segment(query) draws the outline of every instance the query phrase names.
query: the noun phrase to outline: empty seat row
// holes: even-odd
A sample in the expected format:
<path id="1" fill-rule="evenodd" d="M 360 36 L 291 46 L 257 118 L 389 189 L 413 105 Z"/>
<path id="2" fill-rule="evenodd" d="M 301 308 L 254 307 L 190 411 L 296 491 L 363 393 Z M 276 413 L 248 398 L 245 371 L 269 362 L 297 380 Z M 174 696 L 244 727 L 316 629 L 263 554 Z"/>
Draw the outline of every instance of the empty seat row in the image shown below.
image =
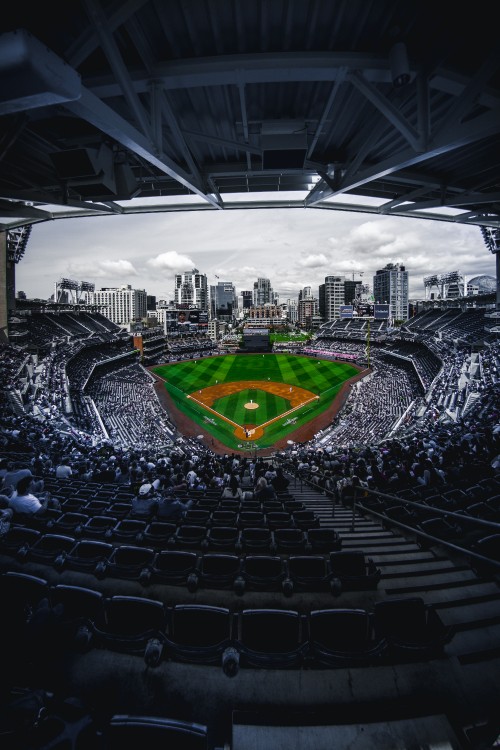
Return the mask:
<path id="1" fill-rule="evenodd" d="M 50 585 L 44 579 L 10 571 L 0 576 L 0 590 L 4 596 L 17 592 L 12 605 L 2 623 L 2 632 L 21 654 L 32 643 L 30 626 L 35 612 L 51 612 L 51 648 L 85 651 L 91 648 L 101 648 L 141 656 L 149 667 L 155 667 L 164 660 L 220 665 L 228 676 L 234 676 L 240 667 L 281 668 L 350 666 L 379 663 L 383 659 L 400 661 L 436 658 L 443 654 L 445 645 L 453 638 L 453 630 L 443 624 L 436 609 L 419 597 L 391 598 L 375 602 L 372 610 L 356 608 L 325 608 L 303 613 L 291 609 L 261 608 L 232 611 L 225 607 L 197 604 L 178 604 L 169 606 L 158 600 L 134 596 L 113 595 L 109 597 L 93 589 L 62 584 Z"/>
<path id="2" fill-rule="evenodd" d="M 287 557 L 274 554 L 236 554 L 208 551 L 200 554 L 189 550 L 156 550 L 151 547 L 126 544 L 115 545 L 97 540 L 78 540 L 70 536 L 38 533 L 31 543 L 26 543 L 16 552 L 18 560 L 50 565 L 60 572 L 64 570 L 76 570 L 102 578 L 107 576 L 139 581 L 145 586 L 151 582 L 187 586 L 193 592 L 200 585 L 210 588 L 232 588 L 241 595 L 246 588 L 279 589 L 289 596 L 296 590 L 324 590 L 339 594 L 342 589 L 369 589 L 377 586 L 381 573 L 370 558 L 365 560 L 364 553 L 356 550 L 331 552 L 327 554 L 291 554 Z"/>
<path id="3" fill-rule="evenodd" d="M 78 514 L 73 513 L 65 525 L 56 523 L 46 532 L 14 524 L 0 542 L 0 551 L 22 558 L 36 555 L 48 558 L 49 562 L 60 552 L 68 552 L 78 542 L 101 542 L 110 548 L 122 544 L 149 547 L 156 551 L 167 549 L 187 549 L 221 551 L 237 553 L 244 552 L 260 552 L 264 554 L 275 554 L 332 552 L 342 548 L 342 539 L 335 529 L 318 527 L 305 531 L 295 528 L 274 529 L 254 528 L 240 529 L 235 526 L 219 526 L 208 529 L 203 526 L 179 525 L 158 521 L 147 522 L 128 519 L 111 523 L 107 516 L 101 516 L 91 519 L 93 523 L 79 524 Z"/>

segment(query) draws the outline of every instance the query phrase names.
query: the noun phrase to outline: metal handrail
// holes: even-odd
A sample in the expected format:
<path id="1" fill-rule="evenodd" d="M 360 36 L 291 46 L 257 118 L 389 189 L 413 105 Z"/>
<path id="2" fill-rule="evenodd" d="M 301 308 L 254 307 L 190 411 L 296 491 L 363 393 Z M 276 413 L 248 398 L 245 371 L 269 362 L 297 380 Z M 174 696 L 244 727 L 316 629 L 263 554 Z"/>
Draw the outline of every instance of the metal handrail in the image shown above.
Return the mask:
<path id="1" fill-rule="evenodd" d="M 384 499 L 399 503 L 404 507 L 408 506 L 433 512 L 444 517 L 451 517 L 462 522 L 465 521 L 474 525 L 491 529 L 493 533 L 500 533 L 500 523 L 490 521 L 424 504 L 372 489 L 353 485 L 353 493 L 351 531 L 355 531 L 356 507 L 362 507 L 364 511 L 384 520 L 397 527 L 403 529 L 420 538 L 436 543 L 467 557 L 486 563 L 500 570 L 500 562 L 475 552 L 466 547 L 462 547 L 439 537 L 428 534 L 420 529 L 403 523 L 387 516 L 359 502 L 358 497 L 359 492 L 367 493 Z M 300 480 L 300 491 L 302 492 L 303 482 L 307 483 L 312 489 L 318 489 L 316 485 L 304 477 L 297 477 L 296 473 L 289 468 L 289 473 Z M 332 507 L 332 517 L 334 517 L 335 499 L 335 492 L 323 489 L 321 490 L 333 498 Z"/>

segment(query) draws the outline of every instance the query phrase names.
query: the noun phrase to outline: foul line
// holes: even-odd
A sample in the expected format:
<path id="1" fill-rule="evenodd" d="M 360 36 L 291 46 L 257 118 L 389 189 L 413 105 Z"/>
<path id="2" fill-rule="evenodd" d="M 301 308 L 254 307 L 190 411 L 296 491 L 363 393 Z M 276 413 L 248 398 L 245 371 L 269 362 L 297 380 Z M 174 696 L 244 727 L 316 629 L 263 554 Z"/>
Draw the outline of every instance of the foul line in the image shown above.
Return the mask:
<path id="1" fill-rule="evenodd" d="M 316 395 L 311 398 L 306 400 L 303 402 L 270 420 L 262 424 L 256 426 L 262 429 L 279 420 L 284 418 L 305 406 L 313 401 L 320 399 L 320 396 Z M 225 416 L 191 395 L 187 394 L 187 398 L 198 404 L 205 409 L 211 412 L 228 423 L 238 428 L 243 429 L 243 425 L 237 423 Z"/>

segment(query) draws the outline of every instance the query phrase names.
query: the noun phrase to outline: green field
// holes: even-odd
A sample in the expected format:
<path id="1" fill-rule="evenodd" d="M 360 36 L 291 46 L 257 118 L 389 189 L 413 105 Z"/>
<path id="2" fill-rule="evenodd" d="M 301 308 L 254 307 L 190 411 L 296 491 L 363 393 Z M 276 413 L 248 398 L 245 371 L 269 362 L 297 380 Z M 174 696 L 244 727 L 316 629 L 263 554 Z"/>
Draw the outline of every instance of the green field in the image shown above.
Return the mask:
<path id="1" fill-rule="evenodd" d="M 348 363 L 336 362 L 286 354 L 227 355 L 180 362 L 153 368 L 153 372 L 166 381 L 165 386 L 177 407 L 191 419 L 229 448 L 235 450 L 246 448 L 234 435 L 234 426 L 186 396 L 209 386 L 231 382 L 252 381 L 268 381 L 301 387 L 320 397 L 313 402 L 305 405 L 288 417 L 280 419 L 265 427 L 265 433 L 252 448 L 267 448 L 323 412 L 333 401 L 344 382 L 358 373 L 357 369 Z M 259 408 L 251 413 L 251 422 L 260 425 L 288 411 L 290 404 L 286 399 L 264 391 L 252 389 L 245 389 L 237 393 L 220 398 L 211 408 L 238 424 L 249 422 L 249 414 L 244 404 L 252 400 L 259 403 Z"/>

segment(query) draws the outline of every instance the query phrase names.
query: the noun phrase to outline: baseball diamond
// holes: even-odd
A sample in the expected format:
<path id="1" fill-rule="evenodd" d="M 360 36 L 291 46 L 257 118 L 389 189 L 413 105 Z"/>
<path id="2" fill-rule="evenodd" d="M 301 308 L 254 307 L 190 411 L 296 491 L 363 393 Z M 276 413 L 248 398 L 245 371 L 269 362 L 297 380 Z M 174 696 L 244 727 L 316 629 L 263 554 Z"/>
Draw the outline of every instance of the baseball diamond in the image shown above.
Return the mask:
<path id="1" fill-rule="evenodd" d="M 298 438 L 302 430 L 312 423 L 317 431 L 319 418 L 328 423 L 332 409 L 341 391 L 347 396 L 347 382 L 364 376 L 368 371 L 349 363 L 291 354 L 241 355 L 234 354 L 177 362 L 151 368 L 152 373 L 162 382 L 157 391 L 160 398 L 167 404 L 177 426 L 187 435 L 200 432 L 210 440 L 213 448 L 218 442 L 226 450 L 268 449 L 276 446 L 285 438 Z"/>

